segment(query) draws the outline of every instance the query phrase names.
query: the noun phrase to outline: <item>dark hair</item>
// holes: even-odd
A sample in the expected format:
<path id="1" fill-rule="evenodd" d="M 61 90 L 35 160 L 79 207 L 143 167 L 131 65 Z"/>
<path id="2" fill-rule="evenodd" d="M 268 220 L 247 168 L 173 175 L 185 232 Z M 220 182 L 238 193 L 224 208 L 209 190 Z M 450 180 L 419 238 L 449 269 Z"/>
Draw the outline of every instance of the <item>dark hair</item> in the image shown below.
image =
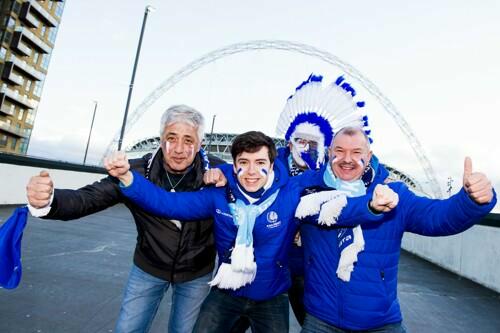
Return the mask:
<path id="1" fill-rule="evenodd" d="M 277 154 L 275 145 L 272 139 L 268 136 L 261 132 L 257 131 L 250 131 L 236 136 L 234 140 L 231 147 L 231 154 L 234 162 L 237 156 L 244 152 L 251 153 L 257 152 L 259 150 L 263 147 L 268 147 L 268 154 L 270 162 L 273 163 Z"/>

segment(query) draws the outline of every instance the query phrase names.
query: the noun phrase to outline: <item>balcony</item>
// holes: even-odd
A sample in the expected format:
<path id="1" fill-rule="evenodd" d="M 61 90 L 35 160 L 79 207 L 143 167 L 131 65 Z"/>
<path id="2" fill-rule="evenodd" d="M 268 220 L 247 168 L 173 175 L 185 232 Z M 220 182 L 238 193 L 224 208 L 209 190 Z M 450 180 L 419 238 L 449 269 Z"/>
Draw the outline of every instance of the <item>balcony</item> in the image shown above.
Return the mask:
<path id="1" fill-rule="evenodd" d="M 20 32 L 14 32 L 11 43 L 11 49 L 15 51 L 22 56 L 27 56 L 27 57 L 31 56 L 32 52 L 32 49 L 30 48 L 25 44 L 21 41 L 22 37 L 22 33 Z"/>
<path id="2" fill-rule="evenodd" d="M 22 95 L 20 95 L 18 91 L 15 91 L 11 89 L 5 84 L 4 83 L 0 89 L 0 100 L 4 100 L 2 99 L 6 98 L 10 99 L 13 102 L 24 107 L 25 108 L 33 109 L 36 107 L 37 103 L 35 100 L 31 99 L 26 96 Z"/>
<path id="3" fill-rule="evenodd" d="M 38 81 L 42 81 L 44 78 L 44 74 L 36 69 L 25 61 L 19 59 L 12 54 L 10 54 L 6 59 L 6 66 L 10 63 L 12 63 L 17 69 L 17 70 L 21 71 L 32 79 Z"/>
<path id="4" fill-rule="evenodd" d="M 30 8 L 30 4 L 31 3 L 27 2 L 22 5 L 19 15 L 19 17 L 26 25 L 27 26 L 33 28 L 37 28 L 40 22 L 31 14 L 29 10 Z"/>
<path id="5" fill-rule="evenodd" d="M 22 76 L 18 75 L 13 72 L 13 68 L 14 66 L 12 62 L 6 62 L 3 69 L 2 75 L 2 79 L 10 82 L 16 85 L 21 86 L 22 86 L 24 82 L 24 78 Z"/>
<path id="6" fill-rule="evenodd" d="M 23 38 L 28 42 L 38 49 L 40 52 L 45 53 L 47 54 L 51 52 L 52 48 L 38 37 L 36 36 L 30 31 L 24 27 L 17 27 L 15 32 L 19 32 L 21 33 Z"/>
<path id="7" fill-rule="evenodd" d="M 35 12 L 40 19 L 45 22 L 47 26 L 51 27 L 55 27 L 58 25 L 58 21 L 54 18 L 51 15 L 48 11 L 35 1 L 33 0 L 29 0 L 23 4 L 22 8 L 23 10 L 26 6 L 26 10 L 29 12 L 30 8 Z"/>
<path id="8" fill-rule="evenodd" d="M 7 106 L 5 103 L 1 102 L 0 105 L 0 113 L 2 113 L 6 115 L 14 116 L 15 112 L 15 109 Z"/>
<path id="9" fill-rule="evenodd" d="M 26 138 L 29 136 L 27 131 L 24 129 L 16 127 L 4 121 L 1 121 L 0 119 L 0 130 L 2 130 L 9 133 L 21 138 Z"/>

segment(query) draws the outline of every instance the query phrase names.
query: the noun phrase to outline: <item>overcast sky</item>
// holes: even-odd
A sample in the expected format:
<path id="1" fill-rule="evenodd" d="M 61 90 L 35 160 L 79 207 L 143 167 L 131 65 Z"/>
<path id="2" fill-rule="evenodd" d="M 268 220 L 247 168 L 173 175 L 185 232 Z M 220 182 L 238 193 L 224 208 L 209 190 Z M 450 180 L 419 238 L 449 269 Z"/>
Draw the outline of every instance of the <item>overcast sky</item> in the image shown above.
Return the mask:
<path id="1" fill-rule="evenodd" d="M 149 15 L 131 104 L 130 113 L 151 93 L 175 72 L 208 52 L 239 42 L 276 39 L 304 43 L 330 53 L 351 65 L 367 78 L 394 104 L 401 115 L 409 124 L 435 171 L 439 184 L 445 193 L 448 176 L 453 178 L 453 192 L 458 191 L 462 182 L 463 160 L 466 155 L 472 156 L 474 170 L 485 172 L 499 189 L 500 185 L 500 150 L 498 143 L 500 68 L 500 2 L 495 0 L 471 1 L 424 1 L 412 2 L 390 1 L 215 1 L 73 0 L 66 3 L 36 119 L 28 154 L 48 158 L 76 162 L 82 162 L 95 100 L 99 102 L 87 161 L 98 164 L 104 151 L 121 126 L 132 68 L 145 6 L 151 3 L 157 10 Z M 206 117 L 209 131 L 212 116 L 216 113 L 215 132 L 237 133 L 255 128 L 275 136 L 275 124 L 286 99 L 298 84 L 312 72 L 323 74 L 328 81 L 344 73 L 341 68 L 318 59 L 289 51 L 259 50 L 223 57 L 191 74 L 159 98 L 135 124 L 130 124 L 124 143 L 125 147 L 142 138 L 158 135 L 160 114 L 170 105 L 179 103 L 188 104 L 200 110 Z M 425 185 L 423 171 L 406 137 L 394 120 L 360 83 L 349 79 L 357 89 L 359 99 L 366 101 L 373 131 L 373 149 L 382 161 L 412 175 Z"/>

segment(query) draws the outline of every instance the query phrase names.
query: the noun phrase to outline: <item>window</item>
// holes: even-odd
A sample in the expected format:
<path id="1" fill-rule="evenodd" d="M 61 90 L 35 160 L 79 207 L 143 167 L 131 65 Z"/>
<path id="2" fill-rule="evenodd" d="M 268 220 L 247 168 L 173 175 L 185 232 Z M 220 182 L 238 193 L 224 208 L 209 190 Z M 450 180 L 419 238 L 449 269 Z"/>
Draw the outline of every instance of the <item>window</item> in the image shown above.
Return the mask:
<path id="1" fill-rule="evenodd" d="M 50 28 L 49 31 L 48 40 L 53 44 L 54 44 L 56 39 L 58 28 L 59 27 L 54 27 L 56 28 Z"/>
<path id="2" fill-rule="evenodd" d="M 0 135 L 0 147 L 5 147 L 7 146 L 7 142 L 8 138 L 7 135 L 1 134 Z"/>
<path id="3" fill-rule="evenodd" d="M 2 47 L 0 49 L 0 60 L 5 60 L 6 54 L 7 52 L 6 48 Z"/>
<path id="4" fill-rule="evenodd" d="M 62 1 L 60 2 L 58 2 L 57 5 L 55 12 L 56 16 L 60 18 L 62 15 L 64 7 L 64 2 Z"/>
<path id="5" fill-rule="evenodd" d="M 35 89 L 34 87 L 33 93 L 34 95 L 40 98 L 41 96 L 43 85 L 43 81 L 37 81 L 35 84 Z"/>
<path id="6" fill-rule="evenodd" d="M 15 106 L 14 104 L 10 104 L 8 108 L 9 109 L 9 113 L 12 115 L 14 114 L 15 110 Z"/>
<path id="7" fill-rule="evenodd" d="M 24 138 L 23 137 L 20 141 L 20 143 L 19 150 L 21 154 L 25 154 L 27 151 L 28 145 L 28 141 Z"/>
<path id="8" fill-rule="evenodd" d="M 45 37 L 46 31 L 47 31 L 47 27 L 44 25 L 42 25 L 41 30 L 41 36 L 44 37 Z"/>
<path id="9" fill-rule="evenodd" d="M 8 31 L 5 31 L 4 34 L 3 38 L 3 42 L 7 44 L 10 44 L 12 39 L 12 33 Z"/>
<path id="10" fill-rule="evenodd" d="M 11 150 L 15 150 L 17 143 L 17 138 L 11 138 L 11 143 L 10 148 Z"/>
<path id="11" fill-rule="evenodd" d="M 33 125 L 35 118 L 36 112 L 33 110 L 29 110 L 27 115 L 26 118 L 25 122 L 30 125 Z"/>
<path id="12" fill-rule="evenodd" d="M 39 56 L 40 58 L 40 53 L 36 52 L 33 51 L 33 64 L 36 65 L 38 64 Z"/>
<path id="13" fill-rule="evenodd" d="M 25 90 L 28 94 L 30 92 L 32 84 L 33 84 L 33 81 L 28 79 L 24 79 L 26 80 Z"/>
<path id="14" fill-rule="evenodd" d="M 42 59 L 41 66 L 43 69 L 48 70 L 49 65 L 50 61 L 50 56 L 52 55 L 48 54 L 44 54 Z"/>
<path id="15" fill-rule="evenodd" d="M 19 15 L 21 8 L 21 4 L 19 2 L 15 1 L 14 2 L 12 10 L 14 12 L 18 15 Z"/>
<path id="16" fill-rule="evenodd" d="M 9 18 L 7 24 L 7 28 L 13 30 L 15 28 L 16 24 L 16 20 L 14 18 L 10 17 Z"/>
<path id="17" fill-rule="evenodd" d="M 25 111 L 24 109 L 20 108 L 18 114 L 17 119 L 21 121 L 22 121 Z"/>

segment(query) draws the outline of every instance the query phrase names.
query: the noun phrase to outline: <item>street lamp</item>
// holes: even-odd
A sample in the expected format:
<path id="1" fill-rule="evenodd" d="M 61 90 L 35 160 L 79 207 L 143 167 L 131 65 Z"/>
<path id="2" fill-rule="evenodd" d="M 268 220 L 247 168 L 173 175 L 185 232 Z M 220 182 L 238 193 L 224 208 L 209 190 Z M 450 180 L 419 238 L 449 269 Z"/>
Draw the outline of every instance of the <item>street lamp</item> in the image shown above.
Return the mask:
<path id="1" fill-rule="evenodd" d="M 215 121 L 216 115 L 213 115 L 212 123 L 211 127 L 211 131 L 209 139 L 208 145 L 205 146 L 207 147 L 205 147 L 208 154 L 210 151 L 211 145 L 213 134 L 214 125 Z"/>
<path id="2" fill-rule="evenodd" d="M 124 135 L 127 119 L 130 102 L 134 83 L 135 79 L 135 75 L 140 54 L 143 36 L 147 20 L 148 13 L 154 11 L 154 7 L 149 5 L 145 7 L 145 9 L 140 36 L 137 49 L 136 54 L 131 80 L 129 87 L 128 95 L 125 110 L 120 136 L 118 143 L 118 150 L 121 150 Z"/>
<path id="3" fill-rule="evenodd" d="M 90 129 L 88 138 L 85 152 L 84 156 L 83 165 L 85 165 L 88 151 L 91 135 L 93 127 L 95 117 L 98 103 L 97 101 L 94 101 L 95 104 Z"/>

